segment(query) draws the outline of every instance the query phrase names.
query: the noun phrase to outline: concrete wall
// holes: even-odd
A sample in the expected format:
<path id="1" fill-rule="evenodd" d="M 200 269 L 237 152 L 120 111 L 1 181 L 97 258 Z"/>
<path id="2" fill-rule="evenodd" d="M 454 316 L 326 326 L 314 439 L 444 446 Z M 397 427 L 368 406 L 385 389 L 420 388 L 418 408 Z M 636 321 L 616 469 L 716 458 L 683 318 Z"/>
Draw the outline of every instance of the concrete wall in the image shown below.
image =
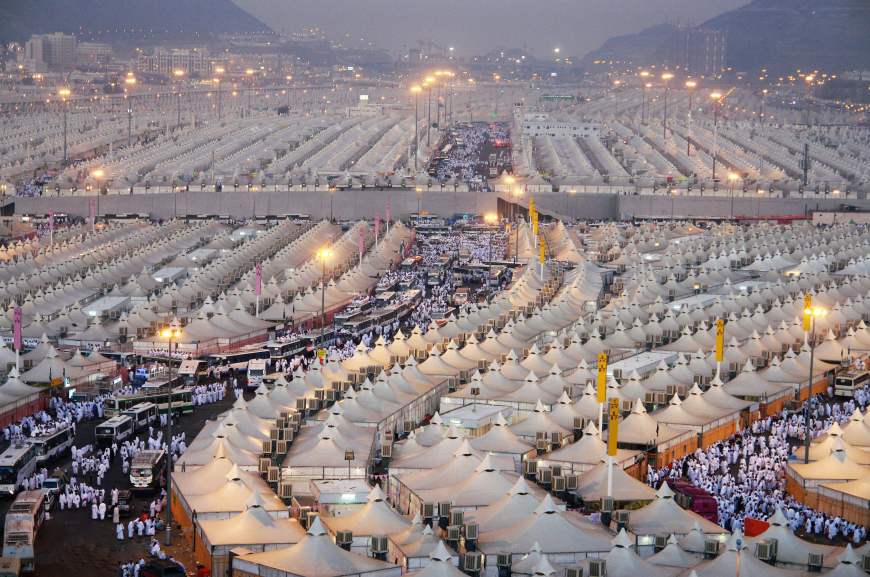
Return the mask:
<path id="1" fill-rule="evenodd" d="M 250 217 L 256 215 L 307 214 L 316 219 L 330 216 L 330 209 L 336 218 L 373 218 L 376 212 L 385 217 L 387 200 L 391 203 L 391 218 L 407 220 L 412 212 L 424 211 L 450 217 L 457 213 L 480 213 L 495 212 L 497 197 L 496 193 L 479 193 L 446 191 L 418 193 L 412 190 L 366 190 L 324 192 L 280 192 L 258 191 L 187 192 L 159 194 L 117 195 L 97 196 L 96 214 L 147 213 L 154 218 L 170 218 L 176 215 L 228 215 L 238 218 Z M 89 217 L 91 196 L 74 197 L 30 197 L 14 199 L 16 214 L 47 214 L 51 207 L 57 212 Z"/>
<path id="2" fill-rule="evenodd" d="M 240 219 L 256 215 L 307 214 L 316 219 L 333 216 L 341 219 L 371 217 L 377 212 L 385 216 L 387 200 L 391 202 L 391 217 L 405 220 L 418 209 L 446 217 L 459 213 L 511 215 L 510 201 L 516 201 L 516 195 L 509 199 L 505 193 L 456 192 L 448 191 L 418 193 L 408 189 L 326 191 L 286 192 L 259 191 L 185 192 L 177 193 L 97 196 L 97 214 L 147 213 L 156 218 L 170 218 L 176 215 L 229 215 Z M 748 216 L 755 217 L 811 214 L 813 210 L 836 210 L 847 204 L 870 211 L 870 199 L 812 198 L 808 199 L 751 197 L 657 195 L 630 195 L 586 193 L 530 193 L 539 209 L 547 213 L 577 219 L 618 219 L 627 212 L 637 218 L 655 217 L 664 218 Z M 50 207 L 57 212 L 87 217 L 90 213 L 90 196 L 72 197 L 31 197 L 14 199 L 16 214 L 47 214 Z M 527 214 L 529 194 L 520 196 L 521 213 Z"/>

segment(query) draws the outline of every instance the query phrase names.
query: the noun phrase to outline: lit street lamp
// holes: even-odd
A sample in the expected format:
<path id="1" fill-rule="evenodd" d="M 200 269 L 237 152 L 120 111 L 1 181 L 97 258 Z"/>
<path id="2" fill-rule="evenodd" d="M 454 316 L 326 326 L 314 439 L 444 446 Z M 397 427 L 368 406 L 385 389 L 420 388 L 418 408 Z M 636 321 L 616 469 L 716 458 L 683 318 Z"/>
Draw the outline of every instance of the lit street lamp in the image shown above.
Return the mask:
<path id="1" fill-rule="evenodd" d="M 180 337 L 181 333 L 177 318 L 173 318 L 169 328 L 160 333 L 162 337 L 168 339 L 169 353 L 168 352 L 169 364 L 168 398 L 167 429 L 167 443 L 170 447 L 172 443 L 171 423 L 172 425 L 172 395 L 173 391 L 172 380 L 172 340 Z M 172 513 L 171 509 L 172 491 L 171 482 L 172 460 L 171 450 L 166 462 L 167 500 L 166 547 L 171 545 L 171 537 Z"/>
<path id="2" fill-rule="evenodd" d="M 692 126 L 692 95 L 693 89 L 697 84 L 693 81 L 689 81 L 685 83 L 689 90 L 689 101 L 688 124 L 687 147 L 687 156 L 691 156 L 691 148 Z"/>
<path id="3" fill-rule="evenodd" d="M 67 164 L 67 116 L 68 102 L 66 97 L 70 95 L 70 90 L 65 88 L 59 91 L 59 94 L 63 97 L 64 113 L 64 139 L 63 166 L 65 167 Z"/>
<path id="4" fill-rule="evenodd" d="M 320 344 L 319 348 L 321 351 L 324 347 L 324 335 L 325 313 L 325 289 L 326 285 L 325 280 L 325 264 L 327 259 L 332 256 L 332 253 L 324 249 L 316 253 L 322 262 L 321 291 L 321 314 L 320 339 Z"/>
<path id="5" fill-rule="evenodd" d="M 738 178 L 738 175 L 734 173 L 729 173 L 728 178 L 731 184 L 731 221 L 734 217 L 734 186 L 735 182 Z"/>
<path id="6" fill-rule="evenodd" d="M 712 149 L 712 158 L 713 162 L 712 167 L 712 179 L 715 187 L 716 162 L 717 156 L 717 151 L 716 147 L 717 143 L 718 121 L 718 108 L 719 102 L 722 96 L 721 93 L 715 92 L 710 95 L 714 100 L 714 127 Z"/>
<path id="7" fill-rule="evenodd" d="M 667 139 L 667 108 L 668 84 L 668 80 L 673 77 L 673 74 L 666 73 L 661 76 L 665 82 L 664 109 L 663 124 L 663 135 L 664 139 Z"/>
<path id="8" fill-rule="evenodd" d="M 431 146 L 430 145 L 431 127 L 431 86 L 435 79 L 434 77 L 427 77 L 424 86 L 428 87 L 427 88 L 427 147 Z"/>
<path id="9" fill-rule="evenodd" d="M 133 105 L 132 94 L 133 86 L 136 82 L 136 78 L 128 76 L 124 81 L 130 86 L 128 104 L 128 141 L 127 146 L 129 147 L 131 144 L 131 133 L 132 123 Z"/>
<path id="10" fill-rule="evenodd" d="M 421 88 L 415 85 L 412 89 L 414 93 L 415 99 L 415 130 L 414 153 L 414 168 L 416 173 L 418 169 L 418 159 L 419 133 L 418 106 L 418 95 Z M 419 212 L 419 206 L 418 208 L 418 214 Z"/>
<path id="11" fill-rule="evenodd" d="M 805 451 L 805 462 L 809 464 L 809 452 L 811 439 L 810 418 L 810 402 L 812 395 L 813 375 L 814 353 L 816 337 L 815 332 L 815 323 L 817 317 L 825 315 L 827 311 L 821 308 L 807 308 L 804 312 L 804 325 L 806 329 L 809 320 L 810 326 L 810 333 L 811 339 L 810 346 L 811 354 L 809 372 L 809 381 L 805 411 L 806 428 Z"/>

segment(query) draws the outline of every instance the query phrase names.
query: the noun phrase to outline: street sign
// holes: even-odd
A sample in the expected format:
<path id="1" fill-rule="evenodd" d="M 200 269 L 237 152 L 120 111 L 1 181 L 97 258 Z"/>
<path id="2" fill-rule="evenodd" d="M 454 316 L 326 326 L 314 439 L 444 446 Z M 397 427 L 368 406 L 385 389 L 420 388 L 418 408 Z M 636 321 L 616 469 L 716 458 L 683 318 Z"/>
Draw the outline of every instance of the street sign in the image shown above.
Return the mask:
<path id="1" fill-rule="evenodd" d="M 810 311 L 812 307 L 812 295 L 805 295 L 805 302 L 803 320 L 803 328 L 806 333 L 810 330 L 810 319 L 811 315 L 806 311 Z"/>
<path id="2" fill-rule="evenodd" d="M 616 456 L 617 450 L 617 439 L 619 416 L 619 399 L 611 399 L 610 404 L 608 432 L 608 456 Z"/>
<path id="3" fill-rule="evenodd" d="M 598 355 L 598 362 L 597 401 L 602 404 L 606 399 L 606 383 L 607 361 L 607 355 L 602 353 Z"/>
<path id="4" fill-rule="evenodd" d="M 724 327 L 725 321 L 721 319 L 716 322 L 716 361 L 720 363 L 723 359 L 724 347 Z"/>

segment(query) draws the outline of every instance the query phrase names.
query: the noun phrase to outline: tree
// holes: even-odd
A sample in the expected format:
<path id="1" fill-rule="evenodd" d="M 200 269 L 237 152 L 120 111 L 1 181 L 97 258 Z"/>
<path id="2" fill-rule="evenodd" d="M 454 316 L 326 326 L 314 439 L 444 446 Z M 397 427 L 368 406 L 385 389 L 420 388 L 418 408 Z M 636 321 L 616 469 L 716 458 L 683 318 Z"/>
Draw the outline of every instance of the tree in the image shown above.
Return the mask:
<path id="1" fill-rule="evenodd" d="M 277 112 L 280 116 L 281 115 L 289 114 L 289 107 L 285 105 L 281 105 L 283 106 L 278 107 Z"/>

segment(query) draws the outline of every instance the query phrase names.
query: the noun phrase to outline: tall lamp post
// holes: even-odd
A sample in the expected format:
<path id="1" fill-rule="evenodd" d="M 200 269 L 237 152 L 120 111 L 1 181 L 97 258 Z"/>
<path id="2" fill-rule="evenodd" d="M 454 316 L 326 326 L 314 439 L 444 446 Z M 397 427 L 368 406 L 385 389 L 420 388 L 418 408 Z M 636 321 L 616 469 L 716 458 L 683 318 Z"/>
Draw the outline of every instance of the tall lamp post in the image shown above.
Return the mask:
<path id="1" fill-rule="evenodd" d="M 641 124 L 643 125 L 645 121 L 645 88 L 651 86 L 646 81 L 647 77 L 649 76 L 649 72 L 643 71 L 639 74 L 642 78 L 642 115 Z"/>
<path id="2" fill-rule="evenodd" d="M 498 218 L 496 215 L 487 215 L 485 218 L 488 225 L 489 231 L 489 258 L 488 262 L 487 283 L 487 291 L 489 291 L 492 279 L 492 236 L 493 228 Z"/>
<path id="3" fill-rule="evenodd" d="M 183 79 L 184 71 L 182 70 L 175 70 L 174 73 L 176 77 L 179 81 L 177 96 L 177 125 L 180 129 L 181 123 L 180 119 L 181 107 L 181 90 L 182 86 L 181 83 Z"/>
<path id="4" fill-rule="evenodd" d="M 617 80 L 615 81 L 614 82 L 614 95 L 615 111 L 614 122 L 618 116 L 618 97 L 617 90 L 621 81 Z"/>
<path id="5" fill-rule="evenodd" d="M 808 462 L 811 438 L 810 419 L 810 408 L 812 392 L 813 378 L 814 351 L 816 338 L 815 333 L 815 322 L 817 317 L 825 315 L 827 311 L 821 308 L 807 308 L 804 312 L 804 323 L 806 328 L 807 320 L 811 322 L 810 331 L 811 342 L 810 345 L 811 355 L 809 371 L 809 381 L 806 404 L 806 413 L 805 417 L 806 421 L 805 458 L 805 462 Z"/>
<path id="6" fill-rule="evenodd" d="M 520 220 L 520 212 L 519 197 L 522 193 L 521 189 L 518 186 L 514 191 L 517 197 L 516 202 L 517 206 L 516 223 L 515 240 L 515 244 L 514 263 L 518 262 L 518 244 L 519 230 L 518 223 Z"/>
<path id="7" fill-rule="evenodd" d="M 738 175 L 734 173 L 729 173 L 728 178 L 731 184 L 731 221 L 734 217 L 734 184 L 738 177 Z"/>
<path id="8" fill-rule="evenodd" d="M 70 90 L 66 88 L 59 90 L 59 94 L 62 96 L 63 100 L 64 124 L 63 125 L 64 128 L 63 139 L 64 144 L 63 161 L 64 168 L 67 164 L 67 117 L 68 103 L 67 98 L 70 94 Z"/>
<path id="9" fill-rule="evenodd" d="M 717 142 L 718 120 L 718 108 L 719 102 L 722 96 L 721 93 L 715 92 L 710 95 L 714 100 L 714 127 L 712 149 L 712 157 L 713 161 L 712 168 L 712 179 L 715 188 L 716 163 L 717 157 L 717 148 L 716 150 Z"/>
<path id="10" fill-rule="evenodd" d="M 321 291 L 322 298 L 321 301 L 321 315 L 320 338 L 319 337 L 320 344 L 319 349 L 324 349 L 324 335 L 325 313 L 325 266 L 326 260 L 333 254 L 325 249 L 316 253 L 322 262 Z"/>
<path id="11" fill-rule="evenodd" d="M 172 340 L 181 337 L 181 331 L 177 318 L 174 318 L 169 328 L 162 331 L 161 337 L 168 339 L 169 351 L 169 378 L 168 387 L 167 442 L 169 447 L 171 447 L 172 439 L 171 427 L 172 421 Z M 172 495 L 171 479 L 172 465 L 171 449 L 167 459 L 166 468 L 167 490 L 167 505 L 166 546 L 171 546 L 171 535 L 172 513 L 171 509 Z"/>
<path id="12" fill-rule="evenodd" d="M 814 77 L 813 75 L 809 75 L 805 78 L 807 82 L 807 94 L 805 106 L 806 123 L 808 129 L 810 125 L 810 106 L 809 101 L 811 94 L 811 88 Z"/>
<path id="13" fill-rule="evenodd" d="M 411 89 L 414 93 L 415 101 L 415 130 L 414 153 L 414 168 L 416 173 L 418 169 L 418 157 L 419 135 L 418 105 L 418 94 L 421 89 L 419 86 L 415 86 Z M 418 205 L 418 214 L 419 212 L 419 203 Z"/>
<path id="14" fill-rule="evenodd" d="M 132 93 L 136 80 L 133 76 L 129 76 L 124 80 L 129 86 L 128 111 L 127 109 L 128 117 L 128 148 L 131 144 L 131 132 L 132 126 L 133 104 Z"/>
<path id="15" fill-rule="evenodd" d="M 663 122 L 663 137 L 667 140 L 667 100 L 669 88 L 668 87 L 668 80 L 673 77 L 673 74 L 666 73 L 661 76 L 665 82 L 664 109 Z"/>
<path id="16" fill-rule="evenodd" d="M 693 89 L 697 84 L 693 81 L 689 81 L 685 83 L 689 90 L 689 101 L 688 124 L 687 149 L 687 156 L 691 156 L 691 148 L 692 126 L 692 97 Z"/>
<path id="17" fill-rule="evenodd" d="M 427 88 L 427 147 L 431 146 L 430 145 L 431 127 L 431 86 L 435 79 L 434 77 L 427 77 L 424 86 L 428 87 Z"/>

